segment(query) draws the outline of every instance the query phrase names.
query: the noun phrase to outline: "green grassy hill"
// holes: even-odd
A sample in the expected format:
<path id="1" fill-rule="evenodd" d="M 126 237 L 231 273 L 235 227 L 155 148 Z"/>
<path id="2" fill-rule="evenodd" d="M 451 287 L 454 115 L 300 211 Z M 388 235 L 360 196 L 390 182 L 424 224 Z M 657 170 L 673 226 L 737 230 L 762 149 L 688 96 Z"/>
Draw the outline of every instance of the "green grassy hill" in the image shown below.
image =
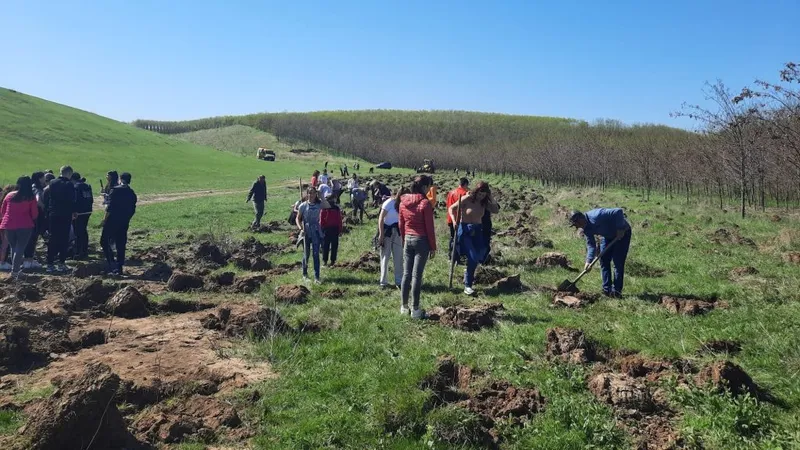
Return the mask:
<path id="1" fill-rule="evenodd" d="M 287 147 L 280 143 L 275 136 L 245 125 L 235 125 L 227 127 L 210 129 L 178 134 L 173 136 L 188 142 L 210 147 L 242 156 L 253 156 L 257 147 L 264 147 L 277 151 L 288 151 Z"/>
<path id="2" fill-rule="evenodd" d="M 96 185 L 108 170 L 128 171 L 134 175 L 134 185 L 140 193 L 169 192 L 209 189 L 246 189 L 256 176 L 263 173 L 274 183 L 283 179 L 286 175 L 309 171 L 312 163 L 285 162 L 263 163 L 252 157 L 246 158 L 141 129 L 97 115 L 6 89 L 0 88 L 0 183 L 12 183 L 23 174 L 30 175 L 34 170 L 56 169 L 67 163 Z"/>

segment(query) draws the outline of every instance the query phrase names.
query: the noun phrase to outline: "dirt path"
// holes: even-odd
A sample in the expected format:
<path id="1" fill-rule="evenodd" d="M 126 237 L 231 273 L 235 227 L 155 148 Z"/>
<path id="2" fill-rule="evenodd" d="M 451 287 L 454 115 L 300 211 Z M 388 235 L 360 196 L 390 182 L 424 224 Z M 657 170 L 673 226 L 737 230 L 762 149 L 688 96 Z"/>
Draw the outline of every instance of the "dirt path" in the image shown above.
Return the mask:
<path id="1" fill-rule="evenodd" d="M 246 194 L 247 191 L 240 189 L 229 189 L 225 190 L 204 190 L 166 193 L 148 194 L 140 195 L 138 199 L 137 206 L 169 202 L 187 199 L 205 197 L 235 194 Z M 298 182 L 288 182 L 278 185 L 268 186 L 268 189 L 277 189 L 296 186 Z M 103 199 L 101 195 L 95 198 L 94 205 L 96 209 L 103 209 Z"/>

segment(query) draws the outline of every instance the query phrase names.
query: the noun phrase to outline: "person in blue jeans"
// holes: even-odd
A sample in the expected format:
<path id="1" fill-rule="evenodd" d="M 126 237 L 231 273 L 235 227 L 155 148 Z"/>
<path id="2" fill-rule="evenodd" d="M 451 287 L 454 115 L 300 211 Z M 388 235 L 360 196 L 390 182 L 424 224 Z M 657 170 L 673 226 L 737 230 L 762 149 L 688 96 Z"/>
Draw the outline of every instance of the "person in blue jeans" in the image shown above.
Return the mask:
<path id="1" fill-rule="evenodd" d="M 472 296 L 475 292 L 473 286 L 477 266 L 484 261 L 489 250 L 483 227 L 483 221 L 485 213 L 498 214 L 499 206 L 493 198 L 488 183 L 482 181 L 478 183 L 474 189 L 451 206 L 448 212 L 451 217 L 452 223 L 457 224 L 457 232 L 456 239 L 459 253 L 466 256 L 467 262 L 464 279 L 465 288 L 464 293 Z"/>
<path id="2" fill-rule="evenodd" d="M 308 264 L 309 256 L 313 258 L 315 281 L 316 285 L 320 283 L 320 247 L 323 237 L 323 233 L 320 223 L 321 205 L 321 201 L 318 196 L 317 189 L 313 187 L 308 187 L 306 199 L 298 208 L 298 213 L 296 219 L 296 224 L 298 228 L 304 236 L 304 250 L 302 262 L 302 269 L 304 282 L 308 280 Z"/>
<path id="3" fill-rule="evenodd" d="M 632 235 L 631 228 L 621 208 L 597 208 L 584 213 L 574 210 L 569 218 L 571 226 L 582 230 L 586 240 L 587 250 L 585 269 L 589 269 L 589 264 L 593 261 L 596 255 L 596 243 L 595 236 L 601 236 L 600 249 L 601 254 L 616 238 L 614 245 L 601 257 L 600 262 L 603 287 L 604 294 L 611 297 L 621 297 L 624 284 L 624 271 L 625 263 L 629 250 Z M 613 278 L 611 268 L 612 261 L 614 266 Z"/>

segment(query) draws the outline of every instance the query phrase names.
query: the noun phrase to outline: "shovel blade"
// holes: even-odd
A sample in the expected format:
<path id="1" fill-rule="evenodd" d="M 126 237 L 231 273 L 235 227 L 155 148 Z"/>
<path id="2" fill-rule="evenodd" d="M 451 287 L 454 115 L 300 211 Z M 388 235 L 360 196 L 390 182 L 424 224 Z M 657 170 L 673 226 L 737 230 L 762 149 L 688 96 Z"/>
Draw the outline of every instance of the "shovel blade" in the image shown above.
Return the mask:
<path id="1" fill-rule="evenodd" d="M 575 287 L 575 283 L 569 280 L 565 280 L 558 286 L 557 290 L 560 292 L 577 292 L 578 290 L 576 286 Z"/>

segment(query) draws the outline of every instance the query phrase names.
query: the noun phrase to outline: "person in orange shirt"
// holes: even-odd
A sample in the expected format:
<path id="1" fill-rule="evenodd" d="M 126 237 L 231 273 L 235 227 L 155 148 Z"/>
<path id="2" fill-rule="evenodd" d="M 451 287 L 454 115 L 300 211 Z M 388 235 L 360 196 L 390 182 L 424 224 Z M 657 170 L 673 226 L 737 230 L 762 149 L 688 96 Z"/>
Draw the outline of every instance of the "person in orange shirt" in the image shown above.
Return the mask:
<path id="1" fill-rule="evenodd" d="M 434 209 L 436 209 L 437 203 L 437 187 L 436 185 L 432 185 L 428 191 L 427 195 L 426 196 L 429 201 Z"/>
<path id="2" fill-rule="evenodd" d="M 459 179 L 459 187 L 448 193 L 446 200 L 446 207 L 448 211 L 453 204 L 457 203 L 460 198 L 468 194 L 469 181 L 465 176 Z M 452 221 L 450 214 L 447 214 L 447 223 L 450 233 L 449 251 L 453 252 L 453 242 L 456 229 Z"/>

